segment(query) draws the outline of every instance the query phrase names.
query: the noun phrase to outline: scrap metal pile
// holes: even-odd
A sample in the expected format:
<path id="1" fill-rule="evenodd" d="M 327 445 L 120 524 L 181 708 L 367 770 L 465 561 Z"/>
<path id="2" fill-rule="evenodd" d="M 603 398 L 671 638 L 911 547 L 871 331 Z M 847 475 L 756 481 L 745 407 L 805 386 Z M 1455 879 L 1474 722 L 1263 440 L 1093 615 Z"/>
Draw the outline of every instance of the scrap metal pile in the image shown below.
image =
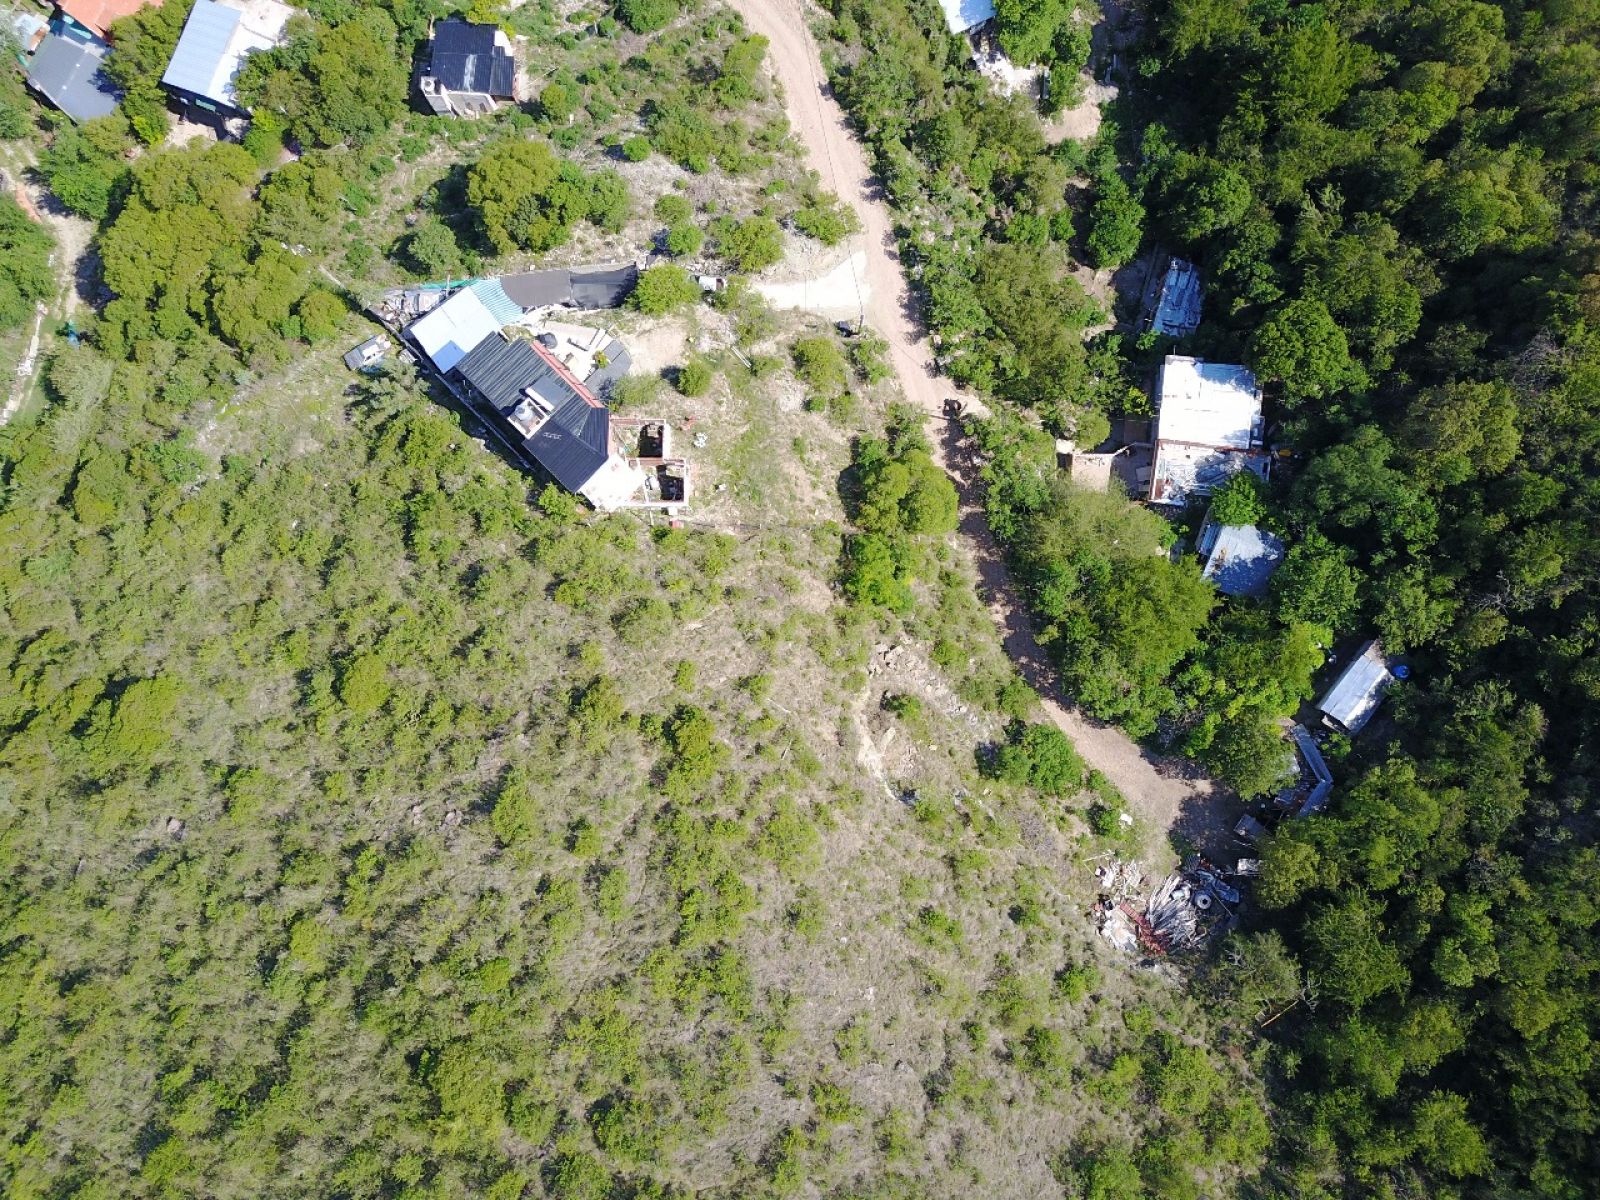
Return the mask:
<path id="1" fill-rule="evenodd" d="M 1239 891 L 1225 880 L 1223 872 L 1204 858 L 1196 857 L 1187 861 L 1182 869 L 1167 876 L 1142 906 L 1135 903 L 1144 875 L 1136 865 L 1113 859 L 1109 865 L 1095 868 L 1101 891 L 1096 906 L 1097 924 L 1102 936 L 1119 948 L 1131 953 L 1142 949 L 1148 953 L 1165 956 L 1198 945 L 1234 925 L 1236 909 L 1242 899 Z"/>

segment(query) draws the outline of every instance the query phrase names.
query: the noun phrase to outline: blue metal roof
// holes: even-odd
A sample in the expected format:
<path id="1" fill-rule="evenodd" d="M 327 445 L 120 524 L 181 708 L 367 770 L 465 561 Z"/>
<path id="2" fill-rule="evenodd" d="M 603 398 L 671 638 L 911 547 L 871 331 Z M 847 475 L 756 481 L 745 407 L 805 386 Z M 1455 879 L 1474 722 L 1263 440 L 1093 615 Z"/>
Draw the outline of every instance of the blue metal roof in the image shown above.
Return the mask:
<path id="1" fill-rule="evenodd" d="M 173 55 L 162 78 L 163 83 L 198 95 L 229 103 L 231 98 L 214 94 L 213 85 L 220 65 L 228 53 L 230 42 L 243 14 L 238 10 L 207 0 L 195 0 L 195 4 L 183 29 Z"/>
<path id="2" fill-rule="evenodd" d="M 1221 527 L 1212 543 L 1203 573 L 1205 578 L 1212 580 L 1224 594 L 1235 596 L 1259 596 L 1266 591 L 1272 575 L 1284 557 L 1284 545 L 1278 537 L 1253 525 L 1231 525 Z"/>

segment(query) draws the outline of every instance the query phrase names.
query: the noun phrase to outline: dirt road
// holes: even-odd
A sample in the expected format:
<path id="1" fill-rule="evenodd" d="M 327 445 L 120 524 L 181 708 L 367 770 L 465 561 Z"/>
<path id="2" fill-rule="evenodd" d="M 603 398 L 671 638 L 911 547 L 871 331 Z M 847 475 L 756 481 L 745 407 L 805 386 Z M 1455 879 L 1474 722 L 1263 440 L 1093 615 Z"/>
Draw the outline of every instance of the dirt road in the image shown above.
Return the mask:
<path id="1" fill-rule="evenodd" d="M 808 22 L 816 11 L 800 0 L 725 0 L 753 30 L 769 39 L 769 64 L 782 89 L 790 122 L 826 187 L 854 206 L 861 220 L 867 323 L 887 338 L 905 398 L 933 415 L 941 415 L 947 397 L 961 395 L 951 382 L 936 375 L 931 348 L 917 320 L 917 306 L 904 277 L 889 213 L 863 147 L 851 132 L 843 112 L 829 92 Z M 963 526 L 1007 650 L 1022 674 L 1045 698 L 1046 715 L 1073 740 L 1085 760 L 1112 781 L 1153 834 L 1152 857 L 1165 853 L 1160 834 L 1177 833 L 1191 843 L 1222 849 L 1226 844 L 1235 802 L 1219 787 L 1195 775 L 1187 764 L 1150 755 L 1119 730 L 1092 721 L 1053 699 L 1060 691 L 999 550 L 984 521 L 972 480 L 959 469 L 959 432 L 949 424 L 937 452 L 962 489 Z M 982 411 L 981 402 L 964 395 L 969 411 Z"/>

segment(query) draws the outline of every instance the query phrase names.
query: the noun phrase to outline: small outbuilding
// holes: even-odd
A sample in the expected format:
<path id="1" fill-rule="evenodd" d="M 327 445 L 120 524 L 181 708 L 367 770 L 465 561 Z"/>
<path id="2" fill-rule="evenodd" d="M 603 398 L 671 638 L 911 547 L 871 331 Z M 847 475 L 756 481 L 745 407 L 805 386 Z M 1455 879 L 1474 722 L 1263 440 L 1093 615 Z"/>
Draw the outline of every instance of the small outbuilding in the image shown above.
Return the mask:
<path id="1" fill-rule="evenodd" d="M 1284 544 L 1277 536 L 1254 525 L 1235 525 L 1221 526 L 1208 522 L 1201 535 L 1199 549 L 1206 560 L 1202 576 L 1212 581 L 1223 594 L 1238 597 L 1258 597 L 1266 592 L 1273 574 L 1285 556 Z"/>
<path id="2" fill-rule="evenodd" d="M 1394 676 L 1378 641 L 1374 639 L 1368 641 L 1341 673 L 1327 692 L 1315 705 L 1324 715 L 1324 723 L 1351 736 L 1359 733 L 1373 716 Z"/>
<path id="3" fill-rule="evenodd" d="M 516 65 L 512 43 L 506 33 L 495 25 L 474 23 L 458 18 L 450 18 L 434 24 L 419 75 L 419 87 L 424 100 L 435 114 L 474 117 L 494 111 L 501 102 L 516 100 Z"/>

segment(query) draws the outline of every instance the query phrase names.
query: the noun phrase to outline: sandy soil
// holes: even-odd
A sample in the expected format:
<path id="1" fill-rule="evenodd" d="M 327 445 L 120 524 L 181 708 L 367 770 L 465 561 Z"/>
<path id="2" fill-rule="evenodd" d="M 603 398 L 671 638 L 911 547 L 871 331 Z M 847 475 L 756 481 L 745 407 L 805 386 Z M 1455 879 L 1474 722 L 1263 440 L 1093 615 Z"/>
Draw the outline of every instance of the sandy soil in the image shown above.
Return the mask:
<path id="1" fill-rule="evenodd" d="M 784 92 L 788 117 L 826 187 L 854 205 L 861 220 L 867 322 L 888 338 L 896 371 L 907 399 L 935 416 L 942 416 L 946 398 L 959 395 L 953 383 L 936 375 L 931 349 L 918 320 L 917 307 L 902 273 L 889 214 L 861 143 L 853 135 L 821 72 L 818 50 L 807 23 L 815 13 L 800 0 L 726 0 L 752 28 L 770 41 L 769 64 Z M 1085 760 L 1108 777 L 1124 794 L 1133 812 L 1155 833 L 1174 833 L 1203 846 L 1224 846 L 1236 803 L 1222 788 L 1196 775 L 1188 764 L 1154 757 L 1117 729 L 1097 723 L 1056 700 L 1059 688 L 1001 554 L 983 519 L 971 478 L 964 477 L 959 465 L 964 457 L 958 426 L 947 422 L 937 450 L 956 479 L 963 495 L 963 527 L 1007 650 L 1026 679 L 1046 697 L 1045 714 L 1075 742 Z M 1164 858 L 1166 847 L 1152 843 L 1151 857 Z M 968 411 L 981 411 L 981 402 L 966 396 Z"/>
<path id="2" fill-rule="evenodd" d="M 775 307 L 805 311 L 830 319 L 855 320 L 865 308 L 870 307 L 871 289 L 867 276 L 867 256 L 864 250 L 858 249 L 836 265 L 818 274 L 791 282 L 757 282 L 753 288 Z"/>

